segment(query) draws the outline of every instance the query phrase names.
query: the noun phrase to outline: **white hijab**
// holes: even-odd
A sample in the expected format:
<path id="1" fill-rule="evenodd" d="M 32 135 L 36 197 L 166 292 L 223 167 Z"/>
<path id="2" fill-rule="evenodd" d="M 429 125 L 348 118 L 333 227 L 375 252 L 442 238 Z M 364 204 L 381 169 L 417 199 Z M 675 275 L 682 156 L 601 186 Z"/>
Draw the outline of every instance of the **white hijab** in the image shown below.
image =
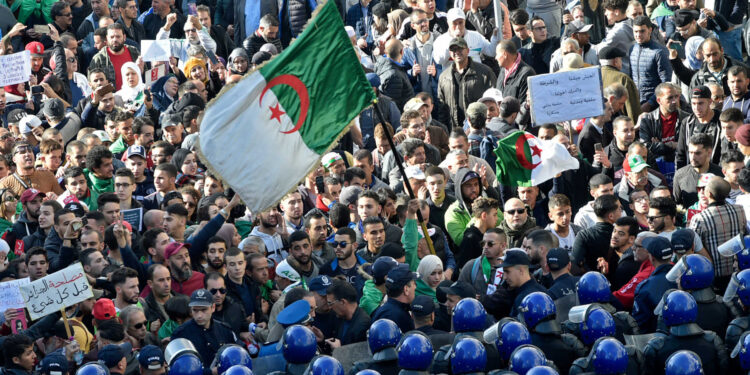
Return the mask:
<path id="1" fill-rule="evenodd" d="M 434 255 L 427 255 L 420 260 L 417 270 L 420 278 L 426 283 L 429 276 L 437 269 L 443 269 L 443 262 L 438 256 Z"/>
<path id="2" fill-rule="evenodd" d="M 125 62 L 121 68 L 121 75 L 123 82 L 122 88 L 115 94 L 121 98 L 125 106 L 132 105 L 136 102 L 140 101 L 142 105 L 143 99 L 143 93 L 145 86 L 141 77 L 142 73 L 138 65 L 133 62 Z M 138 78 L 138 82 L 135 87 L 129 87 L 126 81 L 126 74 L 129 69 L 133 69 L 137 74 Z M 139 104 L 134 106 L 139 108 Z"/>

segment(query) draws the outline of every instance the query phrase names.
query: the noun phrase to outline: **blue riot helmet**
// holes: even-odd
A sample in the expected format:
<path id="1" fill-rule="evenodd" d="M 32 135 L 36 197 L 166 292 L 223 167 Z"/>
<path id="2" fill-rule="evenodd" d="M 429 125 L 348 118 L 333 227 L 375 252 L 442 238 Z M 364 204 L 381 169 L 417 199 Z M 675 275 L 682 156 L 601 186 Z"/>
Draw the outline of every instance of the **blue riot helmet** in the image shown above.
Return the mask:
<path id="1" fill-rule="evenodd" d="M 384 359 L 389 356 L 395 356 L 395 348 L 398 344 L 401 338 L 402 333 L 398 326 L 392 321 L 388 319 L 380 319 L 371 324 L 367 334 L 368 343 L 370 351 L 373 355 L 373 359 L 377 360 Z"/>
<path id="2" fill-rule="evenodd" d="M 598 338 L 606 336 L 614 336 L 616 332 L 616 326 L 612 315 L 597 304 L 591 304 L 587 305 L 574 306 L 569 312 L 569 320 L 574 323 L 578 323 L 580 335 L 582 340 L 585 345 L 592 345 Z"/>
<path id="3" fill-rule="evenodd" d="M 541 292 L 534 292 L 524 297 L 519 307 L 520 314 L 519 317 L 526 325 L 531 330 L 539 323 L 543 321 L 553 319 L 556 315 L 556 307 L 550 296 Z"/>
<path id="4" fill-rule="evenodd" d="M 664 297 L 655 311 L 655 315 L 661 315 L 666 326 L 669 327 L 689 323 L 694 323 L 697 318 L 697 303 L 692 295 L 682 290 L 671 290 L 666 292 Z"/>
<path id="5" fill-rule="evenodd" d="M 356 373 L 355 375 L 381 375 L 378 371 L 369 369 L 364 369 L 366 370 L 362 370 Z"/>
<path id="6" fill-rule="evenodd" d="M 76 371 L 76 375 L 109 375 L 109 369 L 97 362 L 90 362 L 85 364 Z"/>
<path id="7" fill-rule="evenodd" d="M 746 248 L 736 254 L 737 258 L 738 266 L 739 270 L 742 271 L 740 270 L 750 269 L 750 249 Z"/>
<path id="8" fill-rule="evenodd" d="M 711 286 L 714 278 L 714 270 L 713 266 L 709 260 L 703 256 L 698 254 L 691 254 L 681 258 L 666 275 L 667 281 L 678 282 L 681 289 L 686 290 L 697 290 L 706 288 Z"/>
<path id="9" fill-rule="evenodd" d="M 222 374 L 234 365 L 240 365 L 252 368 L 251 358 L 248 352 L 241 346 L 234 344 L 229 344 L 221 347 L 217 353 L 211 367 L 217 367 L 218 374 Z"/>
<path id="10" fill-rule="evenodd" d="M 397 347 L 399 367 L 406 370 L 425 371 L 431 366 L 433 357 L 433 348 L 432 343 L 428 337 L 419 331 L 414 331 L 408 333 L 402 337 Z"/>
<path id="11" fill-rule="evenodd" d="M 521 375 L 525 375 L 531 369 L 538 366 L 546 366 L 548 363 L 545 355 L 538 347 L 531 345 L 523 345 L 515 349 L 511 355 L 509 369 Z"/>
<path id="12" fill-rule="evenodd" d="M 319 356 L 312 361 L 309 366 L 304 373 L 304 375 L 345 375 L 344 369 L 340 362 L 336 359 L 330 356 Z"/>
<path id="13" fill-rule="evenodd" d="M 579 302 L 582 305 L 594 303 L 607 303 L 611 300 L 610 284 L 604 275 L 595 271 L 590 271 L 581 276 L 577 284 L 577 294 Z"/>
<path id="14" fill-rule="evenodd" d="M 694 352 L 687 350 L 680 350 L 670 355 L 666 362 L 665 371 L 665 375 L 702 375 L 704 374 L 700 357 Z"/>
<path id="15" fill-rule="evenodd" d="M 247 366 L 243 365 L 234 365 L 230 367 L 224 372 L 224 375 L 253 375 L 253 373 L 251 369 Z"/>
<path id="16" fill-rule="evenodd" d="M 526 375 L 559 375 L 559 374 L 556 370 L 549 366 L 538 366 L 533 368 L 526 373 Z"/>
<path id="17" fill-rule="evenodd" d="M 484 371 L 486 365 L 487 359 L 486 349 L 482 343 L 473 337 L 463 337 L 453 344 L 451 351 L 450 360 L 453 375 L 457 375 Z"/>
<path id="18" fill-rule="evenodd" d="M 455 333 L 482 331 L 485 327 L 486 317 L 486 311 L 480 302 L 473 298 L 465 298 L 457 303 L 453 311 L 452 321 L 453 323 L 453 329 Z"/>
<path id="19" fill-rule="evenodd" d="M 733 349 L 731 353 L 731 358 L 739 358 L 740 367 L 744 370 L 750 370 L 750 332 L 744 332 Z"/>
<path id="20" fill-rule="evenodd" d="M 186 353 L 174 359 L 170 365 L 168 375 L 203 375 L 203 365 L 199 357 L 194 354 L 190 353 Z"/>
<path id="21" fill-rule="evenodd" d="M 278 343 L 282 346 L 282 352 L 286 361 L 292 364 L 305 364 L 310 362 L 316 354 L 317 350 L 317 339 L 313 332 L 307 327 L 300 325 L 293 325 L 285 330 L 282 340 Z"/>
<path id="22" fill-rule="evenodd" d="M 615 339 L 611 338 L 604 338 L 597 341 L 592 351 L 591 362 L 596 373 L 601 375 L 610 374 L 620 374 L 626 372 L 628 365 L 628 355 L 626 350 L 622 343 Z"/>
<path id="23" fill-rule="evenodd" d="M 739 297 L 740 301 L 745 308 L 750 308 L 750 270 L 743 270 L 733 274 L 723 296 L 724 303 L 732 301 L 735 297 Z"/>
<path id="24" fill-rule="evenodd" d="M 516 321 L 509 321 L 500 326 L 500 334 L 496 341 L 496 345 L 498 349 L 499 353 L 503 360 L 508 361 L 513 351 L 519 346 L 527 344 L 531 344 L 531 338 L 528 329 L 522 324 Z"/>

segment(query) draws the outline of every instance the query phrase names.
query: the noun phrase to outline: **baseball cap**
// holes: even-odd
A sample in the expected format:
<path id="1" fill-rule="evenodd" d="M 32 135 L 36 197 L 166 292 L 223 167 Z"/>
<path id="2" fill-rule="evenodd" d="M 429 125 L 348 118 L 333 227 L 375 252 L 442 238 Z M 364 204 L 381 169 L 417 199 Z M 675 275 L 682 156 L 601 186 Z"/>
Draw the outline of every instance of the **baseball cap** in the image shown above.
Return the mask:
<path id="1" fill-rule="evenodd" d="M 464 11 L 459 8 L 454 7 L 450 9 L 447 13 L 447 20 L 450 25 L 454 20 L 461 19 L 465 19 L 466 17 Z"/>
<path id="2" fill-rule="evenodd" d="M 64 209 L 69 210 L 73 213 L 74 213 L 75 217 L 80 218 L 84 216 L 85 214 L 85 210 L 82 204 L 78 202 L 68 202 L 64 207 Z"/>
<path id="3" fill-rule="evenodd" d="M 568 251 L 566 249 L 558 248 L 553 248 L 548 251 L 546 258 L 549 269 L 554 271 L 562 269 L 566 267 L 570 262 Z"/>
<path id="4" fill-rule="evenodd" d="M 693 88 L 692 93 L 692 98 L 707 99 L 711 99 L 712 95 L 710 89 L 706 86 L 702 85 L 697 87 Z"/>
<path id="5" fill-rule="evenodd" d="M 712 173 L 702 173 L 697 183 L 697 187 L 706 187 L 711 179 L 717 176 Z"/>
<path id="6" fill-rule="evenodd" d="M 25 204 L 39 196 L 46 197 L 45 193 L 42 192 L 34 188 L 29 188 L 23 192 L 20 199 L 22 204 Z"/>
<path id="7" fill-rule="evenodd" d="M 400 264 L 389 271 L 385 279 L 387 289 L 397 290 L 402 288 L 409 283 L 409 282 L 418 278 L 417 273 L 410 270 L 409 265 L 405 264 Z"/>
<path id="8" fill-rule="evenodd" d="M 385 282 L 385 278 L 390 270 L 398 266 L 399 264 L 395 259 L 389 256 L 385 256 L 381 255 L 376 259 L 371 268 L 371 273 L 375 281 L 375 284 L 381 284 Z"/>
<path id="9" fill-rule="evenodd" d="M 692 230 L 687 228 L 682 228 L 684 229 L 679 229 L 673 232 L 671 238 L 671 244 L 674 252 L 681 254 L 685 253 L 688 250 L 693 248 L 694 242 L 695 234 Z"/>
<path id="10" fill-rule="evenodd" d="M 325 296 L 327 292 L 327 288 L 332 285 L 331 279 L 327 276 L 321 275 L 308 280 L 308 289 L 319 294 L 320 295 Z"/>
<path id="11" fill-rule="evenodd" d="M 125 154 L 126 158 L 127 159 L 128 159 L 132 156 L 139 156 L 143 158 L 144 159 L 148 158 L 147 157 L 146 151 L 144 147 L 139 145 L 134 145 L 129 147 L 128 147 Z"/>
<path id="12" fill-rule="evenodd" d="M 140 351 L 137 358 L 139 363 L 142 368 L 149 370 L 157 370 L 161 368 L 166 364 L 165 360 L 164 355 L 161 349 L 154 345 L 145 345 Z"/>
<path id="13" fill-rule="evenodd" d="M 169 244 L 168 244 L 164 251 L 164 256 L 165 260 L 167 260 L 173 255 L 177 253 L 184 247 L 189 249 L 190 248 L 190 244 L 177 242 L 176 241 Z"/>
<path id="14" fill-rule="evenodd" d="M 115 366 L 132 350 L 132 346 L 128 341 L 120 345 L 110 344 L 104 346 L 98 353 L 98 359 L 103 363 L 105 367 L 110 368 Z"/>
<path id="15" fill-rule="evenodd" d="M 671 258 L 673 253 L 672 245 L 669 240 L 664 237 L 659 236 L 655 237 L 649 237 L 644 239 L 642 243 L 643 247 L 653 256 L 658 259 L 663 260 L 667 260 Z"/>
<path id="16" fill-rule="evenodd" d="M 476 179 L 481 179 L 481 178 L 478 173 L 477 173 L 473 171 L 470 171 L 466 173 L 461 182 L 461 184 L 465 183 L 473 179 L 478 178 Z"/>
<path id="17" fill-rule="evenodd" d="M 435 311 L 435 304 L 434 300 L 430 297 L 425 295 L 419 295 L 414 298 L 411 304 L 411 309 L 412 313 L 416 316 L 425 316 L 429 315 Z"/>
<path id="18" fill-rule="evenodd" d="M 695 10 L 685 9 L 679 9 L 674 11 L 674 22 L 677 27 L 684 27 L 696 20 L 700 17 L 699 12 Z"/>
<path id="19" fill-rule="evenodd" d="M 44 57 L 44 52 L 45 50 L 43 44 L 37 41 L 36 41 L 28 43 L 25 47 L 25 50 L 29 51 L 32 57 Z"/>
<path id="20" fill-rule="evenodd" d="M 623 170 L 626 172 L 633 172 L 637 173 L 649 167 L 649 166 L 640 155 L 636 154 L 630 156 L 625 160 L 623 162 Z"/>
<path id="21" fill-rule="evenodd" d="M 601 60 L 609 60 L 617 58 L 622 58 L 626 56 L 625 52 L 619 48 L 611 46 L 606 46 L 608 47 L 601 48 L 598 53 L 598 58 Z"/>
<path id="22" fill-rule="evenodd" d="M 416 97 L 414 97 L 407 101 L 404 106 L 404 111 L 409 111 L 411 110 L 416 111 L 420 109 L 421 107 L 426 105 L 426 103 L 420 99 Z"/>
<path id="23" fill-rule="evenodd" d="M 176 126 L 180 124 L 182 121 L 181 115 L 177 114 L 168 114 L 166 115 L 165 115 L 162 121 L 161 128 L 165 129 L 172 126 Z"/>
<path id="24" fill-rule="evenodd" d="M 463 299 L 464 298 L 476 298 L 476 292 L 472 285 L 466 282 L 461 281 L 457 281 L 447 287 L 440 287 L 438 288 L 447 295 L 456 295 Z"/>
<path id="25" fill-rule="evenodd" d="M 570 22 L 565 29 L 565 33 L 564 34 L 565 38 L 569 38 L 573 36 L 573 34 L 578 33 L 586 33 L 591 29 L 592 25 L 590 24 L 586 24 L 581 20 L 575 20 Z"/>
<path id="26" fill-rule="evenodd" d="M 521 265 L 530 266 L 530 261 L 528 255 L 525 251 L 519 248 L 512 248 L 505 251 L 503 258 L 503 263 L 498 266 L 498 268 L 512 267 L 513 266 Z"/>
<path id="27" fill-rule="evenodd" d="M 750 146 L 750 124 L 743 124 L 743 125 L 739 127 L 735 133 L 735 137 L 738 143 L 739 143 L 745 146 Z"/>
<path id="28" fill-rule="evenodd" d="M 115 318 L 117 315 L 117 313 L 112 300 L 107 298 L 101 298 L 95 302 L 92 312 L 92 314 L 96 320 L 107 320 Z"/>
<path id="29" fill-rule="evenodd" d="M 19 108 L 11 110 L 8 114 L 7 119 L 8 123 L 14 124 L 18 124 L 22 118 L 26 116 L 26 114 L 25 110 Z"/>
<path id="30" fill-rule="evenodd" d="M 65 112 L 65 108 L 64 104 L 61 99 L 57 98 L 50 98 L 45 101 L 43 109 L 43 113 L 46 117 L 53 118 L 60 118 L 64 116 Z"/>
<path id="31" fill-rule="evenodd" d="M 103 130 L 97 130 L 92 133 L 92 134 L 96 135 L 102 142 L 110 142 L 112 141 L 108 134 Z"/>
<path id="32" fill-rule="evenodd" d="M 35 115 L 31 115 L 27 114 L 18 122 L 19 130 L 20 133 L 25 134 L 31 133 L 33 129 L 41 125 L 42 124 L 41 119 Z"/>
<path id="33" fill-rule="evenodd" d="M 188 307 L 209 307 L 213 305 L 213 297 L 211 293 L 206 289 L 199 289 L 194 291 L 191 295 L 190 300 Z"/>
<path id="34" fill-rule="evenodd" d="M 276 267 L 275 271 L 276 275 L 283 277 L 288 280 L 295 282 L 301 281 L 301 277 L 298 272 L 291 267 L 286 260 L 281 261 Z"/>
<path id="35" fill-rule="evenodd" d="M 454 47 L 458 47 L 464 49 L 468 48 L 468 45 L 464 38 L 458 37 L 456 37 L 451 40 L 449 44 L 449 50 Z"/>
<path id="36" fill-rule="evenodd" d="M 503 101 L 503 96 L 501 91 L 495 88 L 491 88 L 486 90 L 483 94 L 482 98 L 479 99 L 478 102 L 483 102 L 492 100 L 499 104 L 499 103 Z"/>
<path id="37" fill-rule="evenodd" d="M 61 375 L 68 372 L 68 364 L 67 360 L 65 356 L 57 352 L 52 352 L 43 359 L 40 364 L 40 368 L 39 372 L 42 374 L 57 375 Z"/>
<path id="38" fill-rule="evenodd" d="M 362 188 L 353 185 L 349 186 L 343 188 L 339 196 L 339 200 L 342 204 L 346 205 L 355 204 L 357 201 L 362 191 Z"/>
<path id="39" fill-rule="evenodd" d="M 418 165 L 413 165 L 415 166 L 408 166 L 405 170 L 405 174 L 408 179 L 412 179 L 425 180 L 426 178 L 424 173 Z"/>
<path id="40" fill-rule="evenodd" d="M 321 160 L 321 164 L 327 169 L 330 168 L 331 165 L 337 161 L 343 160 L 340 154 L 339 154 L 335 152 L 329 152 L 323 156 Z"/>

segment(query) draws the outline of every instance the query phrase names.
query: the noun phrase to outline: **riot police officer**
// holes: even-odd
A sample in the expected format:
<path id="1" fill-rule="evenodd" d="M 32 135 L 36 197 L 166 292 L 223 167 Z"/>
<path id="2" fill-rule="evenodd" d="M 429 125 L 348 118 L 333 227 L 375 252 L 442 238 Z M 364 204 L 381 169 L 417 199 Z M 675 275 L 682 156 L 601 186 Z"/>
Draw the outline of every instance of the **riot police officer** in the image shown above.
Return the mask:
<path id="1" fill-rule="evenodd" d="M 279 344 L 281 347 L 283 356 L 287 363 L 285 367 L 285 371 L 279 371 L 273 372 L 269 375 L 302 375 L 307 369 L 310 363 L 317 354 L 317 339 L 314 333 L 308 327 L 300 325 L 293 325 L 286 329 Z"/>
<path id="2" fill-rule="evenodd" d="M 303 375 L 344 375 L 344 369 L 340 362 L 336 359 L 332 357 L 323 355 L 316 358 L 309 364 L 309 366 Z"/>
<path id="3" fill-rule="evenodd" d="M 676 288 L 676 284 L 667 280 L 665 275 L 672 269 L 671 260 L 673 253 L 670 241 L 663 237 L 657 236 L 643 239 L 643 245 L 649 254 L 649 259 L 654 266 L 654 270 L 650 276 L 636 287 L 632 315 L 639 327 L 641 333 L 649 333 L 656 331 L 657 320 L 654 314 L 654 310 L 661 300 L 666 290 Z"/>
<path id="4" fill-rule="evenodd" d="M 700 358 L 694 352 L 687 350 L 681 350 L 672 354 L 667 360 L 665 367 L 665 375 L 704 375 L 703 368 Z"/>
<path id="5" fill-rule="evenodd" d="M 556 365 L 549 361 L 541 349 L 533 345 L 523 345 L 515 349 L 511 356 L 510 361 L 509 370 L 514 371 L 520 375 L 525 375 L 532 369 L 539 366 L 546 366 L 553 367 Z"/>
<path id="6" fill-rule="evenodd" d="M 456 334 L 453 344 L 454 346 L 462 337 L 472 337 L 482 341 L 484 329 L 486 325 L 487 314 L 482 304 L 477 300 L 473 298 L 464 298 L 456 304 L 452 316 L 452 320 L 453 330 Z M 432 368 L 432 373 L 449 373 L 449 354 L 451 346 L 445 345 L 435 353 Z M 488 360 L 486 361 L 487 367 L 483 372 L 487 372 L 500 367 L 500 358 L 497 347 L 492 343 L 483 343 Z"/>
<path id="7" fill-rule="evenodd" d="M 624 343 L 624 335 L 635 335 L 640 333 L 638 325 L 633 317 L 625 311 L 618 311 L 618 308 L 611 303 L 614 302 L 621 307 L 619 300 L 615 299 L 610 291 L 610 283 L 605 276 L 598 272 L 594 271 L 590 271 L 583 275 L 579 281 L 576 290 L 580 306 L 595 303 L 610 314 L 614 319 L 616 330 L 615 334 L 611 335 Z M 581 337 L 578 333 L 578 324 L 573 322 L 562 322 L 565 331 Z"/>
<path id="8" fill-rule="evenodd" d="M 731 303 L 736 297 L 739 308 L 739 315 L 730 322 L 726 330 L 725 337 L 725 342 L 727 349 L 733 349 L 737 344 L 742 334 L 750 328 L 750 268 L 739 272 L 735 272 L 732 276 L 723 297 L 724 303 Z M 739 362 L 732 359 L 731 363 L 733 371 L 739 369 Z"/>
<path id="9" fill-rule="evenodd" d="M 251 366 L 251 358 L 249 353 L 241 346 L 234 344 L 227 344 L 219 349 L 213 362 L 210 368 L 216 368 L 219 375 L 223 374 L 225 372 L 231 367 L 236 365 Z"/>
<path id="10" fill-rule="evenodd" d="M 549 359 L 555 363 L 559 371 L 566 374 L 575 359 L 586 355 L 585 347 L 574 335 L 563 333 L 560 325 L 556 320 L 556 308 L 554 302 L 547 294 L 540 292 L 535 292 L 528 295 L 523 299 L 519 308 L 521 312 L 519 318 L 527 327 L 531 335 L 532 344 L 542 350 Z"/>
<path id="11" fill-rule="evenodd" d="M 643 358 L 640 350 L 630 345 L 624 345 L 613 337 L 601 337 L 593 344 L 588 356 L 576 360 L 573 364 L 569 373 L 570 375 L 587 374 L 605 375 L 614 374 L 638 375 L 642 373 L 643 363 Z"/>
<path id="12" fill-rule="evenodd" d="M 433 359 L 433 347 L 429 338 L 423 333 L 419 331 L 411 331 L 402 337 L 397 347 L 398 357 L 398 364 L 401 369 L 398 375 L 427 375 Z"/>
<path id="13" fill-rule="evenodd" d="M 658 335 L 650 340 L 645 347 L 644 352 L 647 374 L 664 374 L 664 364 L 671 354 L 679 350 L 686 349 L 695 352 L 706 366 L 705 373 L 718 374 L 725 373 L 728 369 L 728 360 L 727 351 L 721 339 L 714 332 L 705 331 L 696 324 L 697 316 L 697 304 L 693 296 L 686 292 L 674 289 L 667 294 L 660 312 L 662 318 L 668 330 L 668 335 Z"/>
<path id="14" fill-rule="evenodd" d="M 397 375 L 399 371 L 398 362 L 398 355 L 396 351 L 396 347 L 401 339 L 402 333 L 398 326 L 392 321 L 388 319 L 381 319 L 374 322 L 370 327 L 367 334 L 369 348 L 372 355 L 372 360 L 356 362 L 348 374 L 355 374 L 360 371 L 368 369 L 377 371 L 380 375 Z"/>
<path id="15" fill-rule="evenodd" d="M 484 342 L 489 343 L 494 341 L 498 350 L 500 357 L 504 363 L 501 367 L 506 367 L 512 353 L 516 348 L 522 345 L 531 344 L 531 337 L 527 328 L 515 319 L 506 317 L 502 319 L 484 332 Z"/>
<path id="16" fill-rule="evenodd" d="M 736 360 L 738 363 L 740 368 L 746 372 L 750 369 L 750 332 L 744 332 L 741 336 L 733 350 L 732 349 L 731 358 Z M 738 371 L 732 373 L 740 373 Z"/>
<path id="17" fill-rule="evenodd" d="M 576 334 L 586 347 L 589 347 L 598 339 L 605 336 L 614 337 L 616 332 L 616 328 L 614 319 L 611 314 L 597 304 L 575 306 L 570 312 L 568 324 L 562 328 L 565 329 L 573 325 L 576 329 L 572 334 Z"/>
<path id="18" fill-rule="evenodd" d="M 455 342 L 451 347 L 450 364 L 451 374 L 455 375 L 470 374 L 484 374 L 484 369 L 487 365 L 488 360 L 486 353 L 485 347 L 478 339 L 468 336 L 464 336 Z"/>
<path id="19" fill-rule="evenodd" d="M 723 302 L 722 298 L 715 293 L 712 288 L 714 277 L 714 268 L 711 262 L 701 254 L 691 254 L 682 257 L 672 268 L 666 277 L 668 281 L 676 282 L 679 288 L 691 294 L 696 299 L 698 310 L 698 317 L 696 323 L 705 330 L 713 331 L 721 337 L 725 336 L 727 326 L 732 317 L 729 307 Z"/>

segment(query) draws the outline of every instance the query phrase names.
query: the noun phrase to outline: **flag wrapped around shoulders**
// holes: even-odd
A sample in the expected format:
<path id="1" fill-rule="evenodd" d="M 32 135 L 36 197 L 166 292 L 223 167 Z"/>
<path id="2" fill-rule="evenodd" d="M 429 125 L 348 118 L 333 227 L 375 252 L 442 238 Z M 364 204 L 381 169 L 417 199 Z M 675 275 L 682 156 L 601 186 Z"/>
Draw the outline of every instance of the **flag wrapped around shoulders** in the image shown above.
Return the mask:
<path id="1" fill-rule="evenodd" d="M 496 174 L 499 182 L 506 186 L 536 186 L 554 177 L 562 171 L 579 168 L 579 161 L 570 155 L 566 148 L 561 144 L 552 140 L 541 140 L 529 133 L 517 131 L 499 141 L 495 152 L 497 156 L 496 163 Z"/>
<path id="2" fill-rule="evenodd" d="M 233 188 L 252 212 L 260 212 L 273 206 L 314 168 L 320 165 L 320 157 L 327 152 L 342 134 L 346 132 L 351 121 L 376 98 L 359 62 L 334 3 L 329 1 L 312 18 L 301 35 L 283 52 L 233 86 L 225 90 L 207 106 L 201 128 L 200 151 L 209 167 Z"/>

